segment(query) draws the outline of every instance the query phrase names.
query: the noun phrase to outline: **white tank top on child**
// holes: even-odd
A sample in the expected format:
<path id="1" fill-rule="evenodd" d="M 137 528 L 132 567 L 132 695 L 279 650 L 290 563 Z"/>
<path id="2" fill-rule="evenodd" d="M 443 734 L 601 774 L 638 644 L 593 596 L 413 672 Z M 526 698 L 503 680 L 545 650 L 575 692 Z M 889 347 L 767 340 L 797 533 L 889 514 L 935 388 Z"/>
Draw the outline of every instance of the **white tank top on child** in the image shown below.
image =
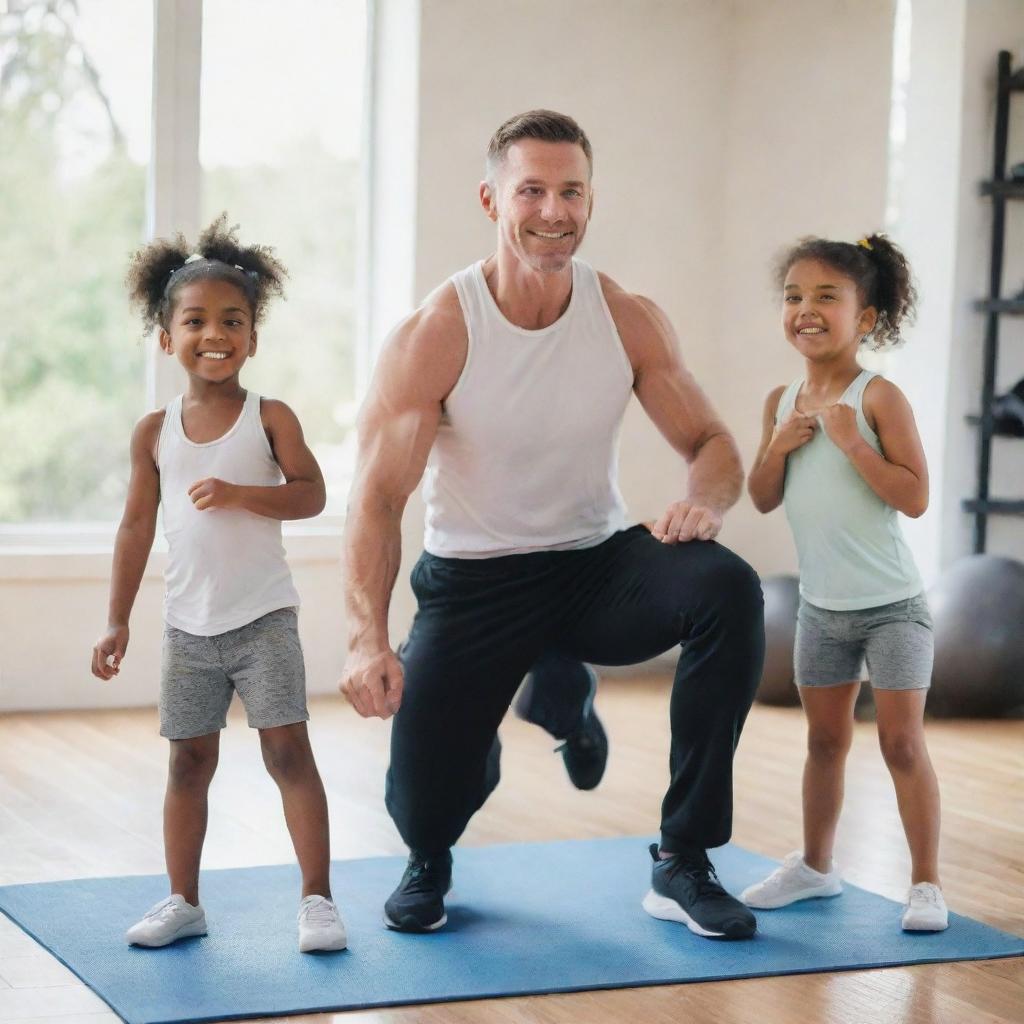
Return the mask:
<path id="1" fill-rule="evenodd" d="M 469 335 L 465 369 L 448 397 L 422 485 L 426 508 L 425 549 L 436 556 L 481 558 L 546 550 L 578 549 L 597 545 L 627 525 L 626 509 L 617 484 L 618 436 L 623 415 L 632 392 L 633 373 L 594 270 L 583 261 L 572 260 L 572 293 L 565 313 L 549 327 L 532 331 L 513 325 L 501 313 L 486 283 L 481 260 L 453 276 Z"/>
<path id="2" fill-rule="evenodd" d="M 159 440 L 158 460 L 163 523 L 169 549 L 164 607 L 165 621 L 172 627 L 200 636 L 217 635 L 242 626 L 274 610 L 300 605 L 285 557 L 280 521 L 238 509 L 196 511 L 187 490 L 197 480 L 213 477 L 244 486 L 276 486 L 285 481 L 274 457 L 260 417 L 260 396 L 249 391 L 239 418 L 225 434 L 211 442 L 197 443 L 186 438 L 181 419 L 182 395 L 167 405 Z"/>
<path id="3" fill-rule="evenodd" d="M 812 605 L 831 610 L 851 610 L 875 607 L 911 598 L 922 591 L 922 583 L 899 526 L 896 509 L 879 498 L 820 425 L 810 441 L 787 456 L 783 501 L 798 552 L 801 596 Z M 882 453 L 879 438 L 868 424 L 863 411 L 863 392 L 876 373 L 862 369 L 838 401 L 855 409 L 858 432 L 876 452 Z M 792 382 L 780 398 L 775 423 L 785 420 L 794 407 L 803 379 Z"/>

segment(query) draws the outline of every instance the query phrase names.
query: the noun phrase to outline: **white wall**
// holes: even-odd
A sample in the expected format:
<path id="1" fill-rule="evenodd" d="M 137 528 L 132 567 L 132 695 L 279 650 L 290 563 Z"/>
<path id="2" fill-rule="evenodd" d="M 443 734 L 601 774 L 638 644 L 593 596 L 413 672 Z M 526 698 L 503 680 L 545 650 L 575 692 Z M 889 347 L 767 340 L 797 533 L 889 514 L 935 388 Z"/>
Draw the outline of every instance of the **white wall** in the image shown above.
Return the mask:
<path id="1" fill-rule="evenodd" d="M 1017 0 L 987 0 L 968 3 L 964 34 L 961 156 L 961 184 L 957 205 L 958 233 L 953 344 L 951 363 L 945 485 L 942 498 L 946 512 L 942 527 L 941 558 L 944 566 L 971 551 L 972 518 L 959 512 L 960 500 L 974 493 L 977 431 L 965 423 L 966 414 L 979 412 L 985 318 L 971 310 L 972 299 L 987 296 L 992 201 L 978 197 L 978 181 L 991 178 L 994 129 L 996 64 L 997 52 L 1003 48 L 1015 53 L 1014 68 L 1024 65 L 1024 4 Z M 993 497 L 1024 498 L 1024 443 L 1016 439 L 996 439 L 990 492 Z M 997 392 L 1005 391 L 1024 375 L 1024 319 L 1001 317 Z M 1024 202 L 1007 202 L 1004 295 L 1024 288 Z M 988 551 L 1024 559 L 1024 519 L 992 516 L 989 521 Z M 1024 93 L 1012 96 L 1008 166 L 1024 160 Z"/>
<path id="2" fill-rule="evenodd" d="M 906 137 L 902 158 L 904 175 L 893 201 L 897 218 L 890 228 L 914 267 L 920 294 L 916 324 L 905 332 L 907 344 L 892 355 L 890 376 L 904 391 L 913 407 L 929 467 L 931 495 L 929 512 L 918 520 L 903 520 L 905 533 L 926 584 L 932 584 L 942 570 L 941 543 L 943 524 L 950 518 L 946 505 L 946 446 L 951 414 L 949 380 L 956 344 L 955 321 L 966 301 L 956 293 L 959 227 L 957 214 L 962 183 L 961 140 L 964 35 L 967 0 L 916 0 L 911 7 L 910 72 L 906 101 Z"/>
<path id="3" fill-rule="evenodd" d="M 908 538 L 927 582 L 933 581 L 945 567 L 972 551 L 973 517 L 963 512 L 960 502 L 976 488 L 977 429 L 965 422 L 966 415 L 979 413 L 985 317 L 973 311 L 972 300 L 987 296 L 992 203 L 978 194 L 978 182 L 992 176 L 997 52 L 1003 48 L 1015 53 L 1014 68 L 1024 64 L 1024 4 L 1016 0 L 916 0 L 912 3 L 911 66 L 905 159 L 907 175 L 897 203 L 899 214 L 893 231 L 904 244 L 919 278 L 921 297 L 917 326 L 908 333 L 908 345 L 894 359 L 892 374 L 914 405 L 929 461 L 932 489 L 930 511 L 921 521 L 906 524 Z M 1024 445 L 1017 439 L 995 439 L 990 493 L 996 497 L 1024 498 Z M 1005 391 L 1024 375 L 1024 322 L 1019 318 L 1001 318 L 997 392 Z M 1024 203 L 1008 203 L 1004 296 L 1024 287 Z M 988 551 L 1024 559 L 1024 523 L 1018 517 L 990 517 Z M 1008 165 L 1024 159 L 1024 94 L 1012 98 Z"/>
<path id="4" fill-rule="evenodd" d="M 167 555 L 157 550 L 151 557 L 132 617 L 129 648 L 119 676 L 106 683 L 90 675 L 91 647 L 105 626 L 111 556 L 102 543 L 88 551 L 60 556 L 26 547 L 0 554 L 0 711 L 71 708 L 147 706 L 155 704 L 158 696 L 162 618 L 163 572 Z M 300 622 L 309 693 L 334 692 L 344 651 L 341 580 L 336 537 L 307 532 L 302 536 L 285 537 L 290 563 L 303 606 Z"/>
<path id="5" fill-rule="evenodd" d="M 595 214 L 581 255 L 631 289 L 645 292 L 667 307 L 692 350 L 713 332 L 715 304 L 698 301 L 708 259 L 718 260 L 720 246 L 715 216 L 726 133 L 720 121 L 728 100 L 727 53 L 731 5 L 705 2 L 578 0 L 570 4 L 531 0 L 484 4 L 470 0 L 423 0 L 421 15 L 421 63 L 419 185 L 416 261 L 417 294 L 421 298 L 457 269 L 494 251 L 494 229 L 479 207 L 477 189 L 490 136 L 503 119 L 540 105 L 572 114 L 586 130 L 595 149 Z M 635 516 L 655 516 L 683 487 L 683 469 L 635 406 L 628 414 L 622 437 L 624 493 Z M 403 527 L 403 567 L 392 608 L 392 639 L 402 636 L 415 605 L 407 584 L 408 570 L 422 548 L 422 506 L 417 496 L 410 504 Z"/>
<path id="6" fill-rule="evenodd" d="M 894 8 L 890 0 L 816 2 L 809 0 L 736 3 L 729 39 L 731 92 L 725 129 L 728 145 L 718 206 L 723 260 L 705 270 L 699 285 L 713 287 L 717 329 L 693 365 L 716 396 L 728 424 L 736 433 L 748 468 L 759 442 L 764 399 L 769 389 L 802 375 L 802 360 L 785 342 L 778 325 L 780 304 L 769 268 L 778 253 L 802 235 L 854 240 L 884 224 Z M 796 571 L 795 552 L 782 510 L 762 517 L 745 497 L 730 515 L 723 537 L 763 574 Z"/>
<path id="7" fill-rule="evenodd" d="M 511 0 L 490 6 L 475 0 L 424 0 L 422 5 L 421 92 L 416 282 L 421 298 L 453 271 L 494 250 L 494 228 L 478 208 L 476 190 L 488 138 L 505 117 L 535 106 L 548 106 L 578 118 L 595 149 L 595 213 L 581 255 L 631 289 L 647 294 L 664 307 L 680 334 L 688 363 L 739 440 L 748 466 L 758 443 L 762 402 L 770 387 L 798 375 L 801 366 L 781 337 L 769 263 L 780 247 L 806 232 L 853 239 L 881 225 L 884 214 L 893 14 L 891 0 L 743 0 L 737 3 L 592 0 Z M 633 402 L 622 434 L 621 481 L 632 513 L 639 518 L 655 517 L 684 489 L 684 468 Z M 795 570 L 795 556 L 782 513 L 762 518 L 745 497 L 728 517 L 722 539 L 764 573 Z M 405 564 L 392 611 L 392 636 L 402 635 L 414 605 L 404 579 L 421 546 L 422 508 L 414 501 L 404 527 Z"/>
<path id="8" fill-rule="evenodd" d="M 451 273 L 493 249 L 493 228 L 478 209 L 476 193 L 488 137 L 506 116 L 542 104 L 577 116 L 595 144 L 596 215 L 582 255 L 626 286 L 659 301 L 679 329 L 688 361 L 740 441 L 747 463 L 754 453 L 765 391 L 799 373 L 800 365 L 781 340 L 768 263 L 774 251 L 806 231 L 851 239 L 883 222 L 892 22 L 891 0 L 514 0 L 420 0 L 419 117 L 400 112 L 401 131 L 416 135 L 416 195 L 395 200 L 416 213 L 414 292 L 419 299 Z M 98 694 L 85 670 L 87 654 L 104 617 L 109 556 L 94 556 L 87 579 L 20 580 L 0 562 L 0 707 L 79 706 Z M 308 565 L 297 567 L 311 692 L 329 692 L 340 665 L 343 635 L 336 540 L 316 538 Z M 683 490 L 683 467 L 634 405 L 622 436 L 622 487 L 636 517 L 655 516 Z M 117 684 L 103 691 L 105 700 L 152 702 L 158 669 L 159 583 L 151 578 L 133 623 L 133 651 Z M 760 517 L 745 498 L 728 518 L 723 538 L 764 573 L 794 569 L 795 562 L 783 516 Z M 403 529 L 405 564 L 392 607 L 392 639 L 398 641 L 409 624 L 413 603 L 405 578 L 421 544 L 422 510 L 417 497 L 411 504 Z M 380 217 L 388 213 L 386 189 L 373 199 Z M 374 306 L 400 316 L 399 301 Z M 415 30 L 414 17 L 388 21 Z M 378 0 L 407 9 L 414 0 Z M 289 552 L 302 556 L 298 540 Z"/>

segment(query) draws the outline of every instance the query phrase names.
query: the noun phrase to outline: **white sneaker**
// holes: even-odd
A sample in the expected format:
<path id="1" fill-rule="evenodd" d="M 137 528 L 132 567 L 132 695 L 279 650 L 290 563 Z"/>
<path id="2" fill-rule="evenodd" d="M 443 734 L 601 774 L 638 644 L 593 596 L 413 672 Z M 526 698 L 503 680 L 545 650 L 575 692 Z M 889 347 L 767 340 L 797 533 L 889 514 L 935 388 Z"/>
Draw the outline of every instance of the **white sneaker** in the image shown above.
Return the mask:
<path id="1" fill-rule="evenodd" d="M 923 882 L 912 886 L 908 893 L 906 908 L 902 918 L 902 929 L 909 931 L 940 931 L 948 928 L 948 911 L 941 891 L 938 886 L 928 882 Z"/>
<path id="2" fill-rule="evenodd" d="M 207 933 L 205 914 L 201 907 L 191 905 L 180 894 L 173 894 L 150 909 L 140 921 L 127 930 L 126 937 L 129 944 L 150 947 L 162 947 L 186 937 L 203 935 Z"/>
<path id="3" fill-rule="evenodd" d="M 319 895 L 309 895 L 301 901 L 298 916 L 299 948 L 301 952 L 324 951 L 332 951 L 345 949 L 347 944 L 346 932 L 335 904 L 332 900 Z"/>
<path id="4" fill-rule="evenodd" d="M 795 851 L 787 856 L 779 867 L 764 880 L 749 887 L 741 893 L 740 900 L 748 906 L 757 909 L 777 909 L 801 900 L 839 895 L 842 890 L 842 882 L 834 864 L 831 872 L 821 873 L 805 864 L 801 851 Z"/>

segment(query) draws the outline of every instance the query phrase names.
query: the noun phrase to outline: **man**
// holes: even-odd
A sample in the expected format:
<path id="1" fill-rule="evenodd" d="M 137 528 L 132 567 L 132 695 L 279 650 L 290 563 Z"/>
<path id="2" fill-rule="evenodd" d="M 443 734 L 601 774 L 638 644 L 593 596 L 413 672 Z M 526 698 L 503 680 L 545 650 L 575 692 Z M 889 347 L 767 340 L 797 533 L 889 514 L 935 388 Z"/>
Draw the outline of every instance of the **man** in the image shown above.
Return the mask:
<path id="1" fill-rule="evenodd" d="M 385 923 L 398 930 L 431 931 L 445 924 L 444 896 L 451 885 L 451 848 L 498 781 L 498 727 L 523 676 L 538 662 L 549 676 L 580 674 L 583 662 L 629 665 L 682 644 L 671 700 L 671 780 L 663 802 L 660 846 L 652 846 L 652 887 L 643 905 L 654 916 L 680 921 L 700 935 L 744 938 L 755 933 L 755 917 L 719 885 L 705 851 L 730 839 L 733 750 L 757 686 L 763 657 L 763 608 L 758 576 L 742 560 L 713 541 L 741 488 L 742 470 L 735 443 L 682 361 L 673 329 L 660 309 L 574 258 L 592 215 L 591 144 L 573 119 L 550 111 L 531 111 L 503 123 L 491 140 L 479 200 L 497 229 L 497 252 L 446 281 L 392 334 L 385 347 L 359 421 L 360 452 L 345 536 L 349 652 L 340 687 L 361 716 L 394 717 L 386 805 L 411 853 L 407 870 L 385 907 Z M 616 480 L 616 445 L 621 418 L 632 393 L 689 468 L 686 497 L 672 504 L 651 529 L 629 525 Z M 400 522 L 406 499 L 425 473 L 426 547 L 410 578 L 420 606 L 400 660 L 389 646 L 386 614 L 400 559 Z"/>

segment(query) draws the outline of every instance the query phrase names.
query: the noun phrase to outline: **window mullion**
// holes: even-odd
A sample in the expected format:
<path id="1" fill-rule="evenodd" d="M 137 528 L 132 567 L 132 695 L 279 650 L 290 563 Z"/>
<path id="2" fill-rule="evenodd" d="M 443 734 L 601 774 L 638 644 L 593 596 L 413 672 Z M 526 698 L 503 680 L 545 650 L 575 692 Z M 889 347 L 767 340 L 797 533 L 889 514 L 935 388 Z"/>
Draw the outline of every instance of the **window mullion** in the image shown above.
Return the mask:
<path id="1" fill-rule="evenodd" d="M 357 381 L 360 396 L 366 389 L 372 367 L 389 330 L 413 309 L 417 295 L 416 261 L 418 160 L 420 0 L 374 0 L 368 12 L 367 94 L 364 132 L 363 255 L 363 302 Z"/>
<path id="2" fill-rule="evenodd" d="M 201 175 L 199 151 L 203 0 L 154 0 L 154 34 L 152 116 L 152 146 L 147 189 L 147 238 L 167 237 L 179 231 L 191 240 L 199 233 Z M 147 357 L 147 397 L 151 406 L 162 406 L 184 389 L 184 375 L 177 361 L 165 358 L 155 345 L 150 345 Z"/>

